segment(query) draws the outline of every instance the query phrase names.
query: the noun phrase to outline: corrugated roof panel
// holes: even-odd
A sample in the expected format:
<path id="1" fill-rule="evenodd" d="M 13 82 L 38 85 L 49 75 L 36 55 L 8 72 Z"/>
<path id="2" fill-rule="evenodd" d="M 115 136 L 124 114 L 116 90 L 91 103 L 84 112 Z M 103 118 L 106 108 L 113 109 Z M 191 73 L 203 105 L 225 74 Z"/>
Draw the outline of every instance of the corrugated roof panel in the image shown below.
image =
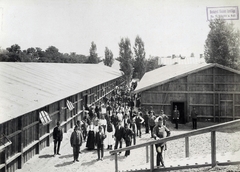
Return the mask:
<path id="1" fill-rule="evenodd" d="M 0 104 L 0 122 L 3 122 L 42 107 L 46 105 L 83 91 L 95 86 L 117 78 L 121 76 L 121 72 L 110 67 L 93 64 L 79 64 L 57 63 L 10 63 L 0 62 L 0 97 L 1 95 Z"/>

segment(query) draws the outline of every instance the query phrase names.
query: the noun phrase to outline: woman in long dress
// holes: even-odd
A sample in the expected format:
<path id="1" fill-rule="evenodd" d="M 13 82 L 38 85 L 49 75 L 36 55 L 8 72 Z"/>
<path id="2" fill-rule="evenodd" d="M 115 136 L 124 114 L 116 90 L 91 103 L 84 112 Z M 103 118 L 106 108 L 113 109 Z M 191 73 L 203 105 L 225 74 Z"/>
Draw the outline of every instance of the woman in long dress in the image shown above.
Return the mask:
<path id="1" fill-rule="evenodd" d="M 115 128 L 113 124 L 112 124 L 110 120 L 107 121 L 106 132 L 106 136 L 107 136 L 106 140 L 107 144 L 106 142 L 107 148 L 108 149 L 112 150 L 114 144 L 114 140 Z"/>
<path id="2" fill-rule="evenodd" d="M 92 120 L 90 124 L 87 128 L 87 132 L 88 134 L 86 146 L 89 150 L 93 150 L 95 147 L 95 125 L 94 125 Z"/>

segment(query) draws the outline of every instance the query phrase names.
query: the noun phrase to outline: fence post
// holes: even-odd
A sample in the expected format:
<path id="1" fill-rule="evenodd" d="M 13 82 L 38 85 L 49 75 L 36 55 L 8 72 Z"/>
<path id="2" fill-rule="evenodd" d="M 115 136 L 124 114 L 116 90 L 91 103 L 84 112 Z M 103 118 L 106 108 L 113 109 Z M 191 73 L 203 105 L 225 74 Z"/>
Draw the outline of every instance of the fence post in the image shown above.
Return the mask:
<path id="1" fill-rule="evenodd" d="M 146 146 L 146 163 L 150 162 L 149 161 L 149 155 L 148 146 Z"/>
<path id="2" fill-rule="evenodd" d="M 118 156 L 116 151 L 115 154 L 115 172 L 118 172 Z"/>
<path id="3" fill-rule="evenodd" d="M 211 134 L 211 155 L 212 167 L 215 167 L 216 165 L 216 131 L 212 131 Z"/>
<path id="4" fill-rule="evenodd" d="M 150 145 L 150 172 L 153 172 L 154 168 L 154 154 L 153 145 Z"/>
<path id="5" fill-rule="evenodd" d="M 189 137 L 185 137 L 185 156 L 188 157 L 189 157 Z"/>

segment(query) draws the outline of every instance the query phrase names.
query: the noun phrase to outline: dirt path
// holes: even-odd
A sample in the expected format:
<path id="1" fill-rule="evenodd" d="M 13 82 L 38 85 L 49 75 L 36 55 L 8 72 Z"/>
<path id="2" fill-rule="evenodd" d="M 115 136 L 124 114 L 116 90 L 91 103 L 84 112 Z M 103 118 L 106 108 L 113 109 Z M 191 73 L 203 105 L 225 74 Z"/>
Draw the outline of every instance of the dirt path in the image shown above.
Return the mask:
<path id="1" fill-rule="evenodd" d="M 61 147 L 60 155 L 53 157 L 53 143 L 51 143 L 50 147 L 45 148 L 41 151 L 39 155 L 34 156 L 31 160 L 24 164 L 23 168 L 16 171 L 19 172 L 64 172 L 74 172 L 78 171 L 87 172 L 115 172 L 115 161 L 114 156 L 110 155 L 108 150 L 105 150 L 104 161 L 97 161 L 97 150 L 90 151 L 85 149 L 86 142 L 81 148 L 82 152 L 79 159 L 81 161 L 73 163 L 72 149 L 69 142 L 69 138 L 72 131 L 71 129 L 66 133 L 64 133 L 64 138 Z M 138 169 L 141 167 L 149 168 L 148 164 L 146 164 L 146 148 L 139 148 L 141 149 L 132 150 L 130 156 L 126 157 L 124 156 L 124 152 L 118 157 L 119 163 L 118 161 L 119 170 L 123 170 Z M 240 138 L 240 131 L 228 131 L 226 132 L 217 132 L 216 136 L 217 140 L 217 152 L 223 153 L 232 152 L 236 152 L 240 150 L 240 146 L 239 142 Z M 196 136 L 190 138 L 190 157 L 203 156 L 210 153 L 211 149 L 210 134 L 204 134 Z M 168 142 L 168 149 L 165 155 L 165 161 L 167 165 L 172 161 L 176 161 L 176 159 L 184 158 L 185 153 L 184 144 L 184 139 L 179 139 L 179 140 Z M 170 127 L 172 135 L 180 134 L 191 130 L 191 123 L 185 125 L 180 125 L 179 130 L 175 130 L 171 125 Z M 142 138 L 137 138 L 137 143 L 143 143 L 152 140 L 150 137 L 150 134 L 143 134 Z M 199 123 L 199 126 L 204 127 L 207 125 L 204 123 Z M 144 128 L 141 132 L 145 133 Z M 125 147 L 125 144 L 122 145 Z"/>

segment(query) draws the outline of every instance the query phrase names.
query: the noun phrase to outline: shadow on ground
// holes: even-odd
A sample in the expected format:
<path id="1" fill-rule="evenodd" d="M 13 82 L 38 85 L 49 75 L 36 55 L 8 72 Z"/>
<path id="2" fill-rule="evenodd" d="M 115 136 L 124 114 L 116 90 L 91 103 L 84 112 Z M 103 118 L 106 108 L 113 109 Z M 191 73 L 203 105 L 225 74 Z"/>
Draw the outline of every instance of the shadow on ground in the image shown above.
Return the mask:
<path id="1" fill-rule="evenodd" d="M 55 156 L 52 154 L 47 154 L 45 155 L 40 155 L 39 158 L 51 158 Z"/>
<path id="2" fill-rule="evenodd" d="M 59 164 L 56 164 L 55 167 L 63 167 L 74 163 L 73 162 L 72 160 L 70 161 Z"/>

